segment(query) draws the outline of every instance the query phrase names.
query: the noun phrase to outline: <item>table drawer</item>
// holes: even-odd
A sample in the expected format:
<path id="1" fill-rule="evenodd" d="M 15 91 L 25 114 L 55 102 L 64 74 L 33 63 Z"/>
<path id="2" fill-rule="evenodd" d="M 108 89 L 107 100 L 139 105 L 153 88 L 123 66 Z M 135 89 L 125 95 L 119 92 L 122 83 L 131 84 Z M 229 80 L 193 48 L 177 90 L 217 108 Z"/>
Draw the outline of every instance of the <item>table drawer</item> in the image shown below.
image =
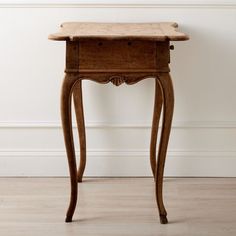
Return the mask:
<path id="1" fill-rule="evenodd" d="M 156 42 L 148 41 L 139 41 L 117 40 L 102 40 L 98 41 L 92 40 L 85 41 L 79 41 L 79 69 L 94 70 L 112 70 L 119 69 L 152 69 L 156 68 Z"/>

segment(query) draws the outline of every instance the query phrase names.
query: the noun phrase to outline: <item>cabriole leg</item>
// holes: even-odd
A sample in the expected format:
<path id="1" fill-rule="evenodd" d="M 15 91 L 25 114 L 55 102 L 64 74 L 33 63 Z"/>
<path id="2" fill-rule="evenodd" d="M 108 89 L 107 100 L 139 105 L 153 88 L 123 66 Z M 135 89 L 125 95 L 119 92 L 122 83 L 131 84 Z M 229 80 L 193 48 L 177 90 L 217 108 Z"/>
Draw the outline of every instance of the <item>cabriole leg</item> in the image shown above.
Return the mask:
<path id="1" fill-rule="evenodd" d="M 169 73 L 159 73 L 158 77 L 158 81 L 160 84 L 162 90 L 164 107 L 163 105 L 163 116 L 162 129 L 159 148 L 157 163 L 156 170 L 155 180 L 156 186 L 156 198 L 160 216 L 160 221 L 163 225 L 164 224 L 168 223 L 167 217 L 167 213 L 164 206 L 163 199 L 163 177 L 165 161 L 170 132 L 173 114 L 174 104 L 174 94 L 172 82 Z"/>
<path id="2" fill-rule="evenodd" d="M 71 222 L 75 209 L 77 201 L 77 194 L 78 190 L 77 181 L 77 174 L 76 159 L 73 138 L 72 124 L 71 113 L 71 102 L 72 92 L 74 85 L 75 85 L 77 80 L 75 75 L 66 74 L 62 85 L 61 98 L 61 115 L 64 138 L 66 148 L 67 156 L 69 167 L 71 186 L 71 191 L 70 202 L 65 221 L 67 222 Z"/>
<path id="3" fill-rule="evenodd" d="M 152 172 L 155 179 L 156 161 L 156 147 L 158 131 L 159 123 L 161 112 L 163 100 L 162 97 L 162 91 L 159 83 L 156 78 L 155 81 L 155 91 L 154 106 L 153 117 L 151 134 L 150 151 L 150 161 Z"/>
<path id="4" fill-rule="evenodd" d="M 84 115 L 83 108 L 82 89 L 82 80 L 78 81 L 74 87 L 73 91 L 74 105 L 75 109 L 78 132 L 80 144 L 80 161 L 77 177 L 78 182 L 82 182 L 83 174 L 85 169 L 86 163 L 86 137 L 85 130 Z"/>

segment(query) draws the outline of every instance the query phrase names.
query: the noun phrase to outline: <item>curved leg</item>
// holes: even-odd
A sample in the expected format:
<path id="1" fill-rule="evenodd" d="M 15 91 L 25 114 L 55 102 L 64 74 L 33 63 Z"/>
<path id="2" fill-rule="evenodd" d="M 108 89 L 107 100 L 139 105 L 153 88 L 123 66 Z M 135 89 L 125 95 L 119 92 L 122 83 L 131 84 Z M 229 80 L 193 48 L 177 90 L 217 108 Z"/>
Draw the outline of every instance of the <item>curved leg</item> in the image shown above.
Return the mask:
<path id="1" fill-rule="evenodd" d="M 163 113 L 163 119 L 161 136 L 159 148 L 158 156 L 155 179 L 156 183 L 156 198 L 160 216 L 160 221 L 163 225 L 164 224 L 168 223 L 167 217 L 167 213 L 164 206 L 163 199 L 162 188 L 163 190 L 163 177 L 165 161 L 170 132 L 173 114 L 174 104 L 174 94 L 172 82 L 169 73 L 160 73 L 158 76 L 158 80 L 161 86 L 162 90 L 163 98 L 164 102 Z"/>
<path id="2" fill-rule="evenodd" d="M 80 161 L 77 177 L 78 182 L 82 182 L 83 174 L 85 169 L 86 163 L 86 137 L 85 132 L 84 115 L 83 108 L 82 89 L 82 84 L 81 80 L 79 81 L 78 81 L 74 87 L 73 92 L 74 104 L 76 116 L 76 118 L 78 130 L 80 145 Z"/>
<path id="3" fill-rule="evenodd" d="M 155 81 L 155 93 L 154 106 L 153 117 L 151 134 L 150 151 L 150 161 L 152 172 L 155 179 L 156 161 L 156 147 L 158 131 L 159 123 L 161 112 L 163 100 L 162 97 L 162 93 L 161 88 L 159 83 L 156 78 Z"/>
<path id="4" fill-rule="evenodd" d="M 62 87 L 61 96 L 61 115 L 64 138 L 66 148 L 67 156 L 69 167 L 70 174 L 71 188 L 71 193 L 70 202 L 65 221 L 67 222 L 71 222 L 75 209 L 77 201 L 77 194 L 78 190 L 77 181 L 77 172 L 76 161 L 74 145 L 73 138 L 72 126 L 71 111 L 71 101 L 73 86 L 75 85 L 76 81 L 76 76 L 67 74 L 64 79 Z"/>

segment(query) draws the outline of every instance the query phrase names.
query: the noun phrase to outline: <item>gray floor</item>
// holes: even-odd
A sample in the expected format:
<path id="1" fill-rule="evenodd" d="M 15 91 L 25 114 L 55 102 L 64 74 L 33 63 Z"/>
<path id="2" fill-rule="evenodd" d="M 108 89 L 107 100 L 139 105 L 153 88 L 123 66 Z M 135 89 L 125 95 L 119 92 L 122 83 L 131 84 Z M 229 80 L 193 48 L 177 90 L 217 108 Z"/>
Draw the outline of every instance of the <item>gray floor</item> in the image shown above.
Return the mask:
<path id="1" fill-rule="evenodd" d="M 66 178 L 0 178 L 0 236 L 13 236 L 18 235 L 31 236 L 58 236 L 63 235 L 78 236 L 105 236 L 128 235 L 143 236 L 150 235 L 166 236 L 170 235 L 181 236 L 199 236 L 204 235 L 211 236 L 232 236 L 236 235 L 236 178 L 167 178 L 164 182 L 164 190 L 166 207 L 168 212 L 169 225 L 160 225 L 155 199 L 153 178 L 88 178 L 81 184 L 79 184 L 79 202 L 74 217 L 74 223 L 64 223 L 65 212 L 67 208 L 69 193 L 69 180 Z"/>

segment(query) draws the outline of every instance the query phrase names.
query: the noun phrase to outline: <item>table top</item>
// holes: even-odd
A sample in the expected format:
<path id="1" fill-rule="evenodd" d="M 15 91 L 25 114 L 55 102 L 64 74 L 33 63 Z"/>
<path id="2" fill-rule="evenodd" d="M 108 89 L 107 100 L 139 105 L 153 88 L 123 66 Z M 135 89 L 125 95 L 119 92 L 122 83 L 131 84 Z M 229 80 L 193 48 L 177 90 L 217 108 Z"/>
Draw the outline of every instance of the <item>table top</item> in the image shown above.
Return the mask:
<path id="1" fill-rule="evenodd" d="M 49 39 L 53 40 L 66 41 L 76 41 L 82 39 L 137 39 L 142 40 L 163 41 L 167 40 L 174 41 L 180 41 L 189 39 L 188 35 L 177 31 L 178 23 L 171 22 L 149 23 L 104 23 L 82 22 L 67 22 L 62 24 L 59 32 L 54 34 L 49 35 Z"/>

